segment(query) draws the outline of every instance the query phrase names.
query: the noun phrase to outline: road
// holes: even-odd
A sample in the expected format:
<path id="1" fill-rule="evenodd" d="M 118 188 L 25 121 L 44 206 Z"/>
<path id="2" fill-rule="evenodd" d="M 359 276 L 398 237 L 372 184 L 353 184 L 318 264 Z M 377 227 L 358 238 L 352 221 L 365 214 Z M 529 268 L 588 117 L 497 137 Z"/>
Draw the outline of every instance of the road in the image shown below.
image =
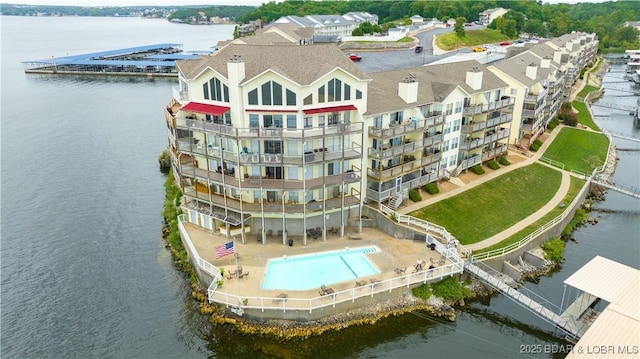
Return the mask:
<path id="1" fill-rule="evenodd" d="M 357 63 L 364 72 L 378 72 L 420 66 L 448 57 L 456 55 L 458 53 L 467 53 L 471 51 L 469 48 L 462 48 L 456 51 L 452 51 L 443 55 L 433 56 L 433 37 L 437 35 L 453 31 L 453 27 L 447 27 L 445 28 L 440 28 L 423 31 L 413 36 L 420 40 L 419 45 L 424 47 L 423 53 L 415 53 L 414 48 L 406 49 L 383 49 L 376 51 L 359 52 L 358 54 L 362 57 L 361 61 Z M 464 28 L 470 30 L 482 29 L 485 26 L 476 25 Z"/>

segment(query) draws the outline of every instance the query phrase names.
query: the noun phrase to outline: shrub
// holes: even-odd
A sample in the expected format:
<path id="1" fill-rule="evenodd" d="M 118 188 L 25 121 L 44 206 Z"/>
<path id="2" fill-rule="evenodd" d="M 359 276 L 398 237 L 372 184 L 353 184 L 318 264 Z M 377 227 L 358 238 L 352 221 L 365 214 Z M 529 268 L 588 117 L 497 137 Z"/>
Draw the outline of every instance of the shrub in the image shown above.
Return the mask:
<path id="1" fill-rule="evenodd" d="M 464 298 L 470 295 L 470 290 L 462 285 L 455 277 L 449 277 L 439 282 L 432 284 L 432 293 L 438 297 L 442 298 L 446 300 L 459 300 Z"/>
<path id="2" fill-rule="evenodd" d="M 551 131 L 557 127 L 560 123 L 557 117 L 550 121 L 550 122 L 547 127 L 548 130 Z"/>
<path id="3" fill-rule="evenodd" d="M 409 191 L 409 199 L 414 202 L 418 202 L 422 200 L 422 199 L 418 190 L 414 189 L 413 189 Z"/>
<path id="4" fill-rule="evenodd" d="M 485 172 L 481 165 L 476 165 L 472 167 L 471 168 L 470 170 L 474 173 L 478 175 L 481 175 L 485 173 Z"/>
<path id="5" fill-rule="evenodd" d="M 431 183 L 429 183 L 423 187 L 423 190 L 429 194 L 431 194 L 431 195 L 439 193 L 439 191 L 437 183 L 433 182 Z"/>
<path id="6" fill-rule="evenodd" d="M 420 286 L 412 289 L 412 293 L 414 297 L 420 298 L 424 300 L 428 300 L 432 294 L 428 284 L 424 284 Z"/>
<path id="7" fill-rule="evenodd" d="M 398 222 L 398 221 L 397 217 L 395 213 L 393 213 L 390 215 L 390 219 L 394 222 Z"/>
<path id="8" fill-rule="evenodd" d="M 502 165 L 505 166 L 510 165 L 510 163 L 507 158 L 506 156 L 501 156 L 498 162 Z"/>
<path id="9" fill-rule="evenodd" d="M 542 142 L 539 140 L 535 140 L 531 146 L 530 145 L 530 150 L 535 152 L 536 151 L 542 146 Z"/>
<path id="10" fill-rule="evenodd" d="M 486 163 L 486 164 L 490 169 L 495 170 L 499 169 L 500 167 L 496 161 L 495 160 L 491 160 Z"/>
<path id="11" fill-rule="evenodd" d="M 561 263 L 564 259 L 565 241 L 559 238 L 555 238 L 543 243 L 541 247 L 544 251 L 544 257 L 548 260 L 550 260 L 557 263 Z"/>

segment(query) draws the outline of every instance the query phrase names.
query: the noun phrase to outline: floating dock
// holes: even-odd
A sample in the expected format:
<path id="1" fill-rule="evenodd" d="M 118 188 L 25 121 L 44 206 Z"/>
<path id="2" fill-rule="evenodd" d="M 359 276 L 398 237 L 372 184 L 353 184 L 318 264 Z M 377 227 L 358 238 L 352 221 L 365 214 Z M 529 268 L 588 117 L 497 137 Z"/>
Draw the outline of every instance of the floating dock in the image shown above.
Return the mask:
<path id="1" fill-rule="evenodd" d="M 22 62 L 26 73 L 45 74 L 86 75 L 131 76 L 150 76 L 177 77 L 177 71 L 175 67 L 175 60 L 182 60 L 193 59 L 200 55 L 211 53 L 209 52 L 198 52 L 184 53 L 181 44 L 165 43 L 92 53 L 38 60 L 26 61 Z"/>

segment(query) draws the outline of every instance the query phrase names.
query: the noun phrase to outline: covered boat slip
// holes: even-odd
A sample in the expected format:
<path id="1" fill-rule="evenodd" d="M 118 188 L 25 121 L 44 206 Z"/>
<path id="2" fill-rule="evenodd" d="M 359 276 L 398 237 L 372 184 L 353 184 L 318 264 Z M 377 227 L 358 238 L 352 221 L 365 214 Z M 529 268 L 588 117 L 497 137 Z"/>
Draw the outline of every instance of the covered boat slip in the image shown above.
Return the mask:
<path id="1" fill-rule="evenodd" d="M 640 302 L 638 298 L 640 291 L 640 270 L 597 256 L 566 280 L 565 284 L 577 289 L 591 297 L 599 298 L 609 303 L 581 337 L 575 348 L 597 348 L 598 352 L 584 350 L 580 351 L 574 350 L 566 358 L 579 358 L 583 357 L 598 358 L 637 357 L 640 340 Z M 580 295 L 577 301 L 584 297 Z"/>
<path id="2" fill-rule="evenodd" d="M 80 74 L 103 75 L 146 76 L 177 76 L 175 65 L 175 60 L 195 59 L 200 53 L 183 53 L 182 44 L 166 43 L 91 53 L 46 59 L 26 61 L 22 62 L 26 73 L 51 74 Z"/>

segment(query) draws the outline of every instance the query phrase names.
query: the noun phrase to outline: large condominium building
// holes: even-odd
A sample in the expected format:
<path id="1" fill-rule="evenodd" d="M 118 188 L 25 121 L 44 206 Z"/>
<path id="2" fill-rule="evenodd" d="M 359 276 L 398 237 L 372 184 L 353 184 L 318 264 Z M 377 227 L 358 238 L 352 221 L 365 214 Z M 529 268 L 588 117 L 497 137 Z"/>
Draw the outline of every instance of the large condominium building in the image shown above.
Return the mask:
<path id="1" fill-rule="evenodd" d="M 326 240 L 327 233 L 344 235 L 346 226 L 360 223 L 363 204 L 398 206 L 411 189 L 454 176 L 471 167 L 507 154 L 507 145 L 534 141 L 558 110 L 567 81 L 572 85 L 581 68 L 592 60 L 597 43 L 593 35 L 573 34 L 562 42 L 548 42 L 535 49 L 525 51 L 488 68 L 476 61 L 466 61 L 366 74 L 334 45 L 301 46 L 306 35 L 282 30 L 268 31 L 255 39 L 229 43 L 212 55 L 175 63 L 179 72 L 179 84 L 166 108 L 169 145 L 175 177 L 184 194 L 183 209 L 189 222 L 243 240 L 280 241 L 284 244 L 289 236 Z"/>
<path id="2" fill-rule="evenodd" d="M 542 42 L 516 55 L 488 67 L 488 69 L 509 84 L 509 95 L 515 97 L 515 104 L 513 116 L 515 121 L 509 143 L 518 145 L 527 148 L 546 130 L 548 124 L 557 114 L 562 102 L 568 101 L 572 86 L 579 77 L 581 68 L 594 61 L 598 43 L 595 34 L 573 33 L 551 40 Z"/>
<path id="3" fill-rule="evenodd" d="M 508 85 L 475 61 L 461 62 L 374 73 L 370 74 L 372 80 L 368 89 L 368 104 L 365 120 L 367 128 L 367 199 L 379 203 L 389 200 L 392 208 L 407 196 L 408 191 L 460 172 L 482 162 L 506 154 L 514 101 L 506 93 Z"/>
<path id="4" fill-rule="evenodd" d="M 186 199 L 185 211 L 190 222 L 229 235 L 238 235 L 245 241 L 249 232 L 262 241 L 275 237 L 286 241 L 287 235 L 325 237 L 327 231 L 343 232 L 348 217 L 359 217 L 363 196 L 364 125 L 362 116 L 367 106 L 367 76 L 334 45 L 296 46 L 270 46 L 229 44 L 210 56 L 191 61 L 178 61 L 179 86 L 166 110 L 170 148 L 173 158 L 174 172 Z"/>

